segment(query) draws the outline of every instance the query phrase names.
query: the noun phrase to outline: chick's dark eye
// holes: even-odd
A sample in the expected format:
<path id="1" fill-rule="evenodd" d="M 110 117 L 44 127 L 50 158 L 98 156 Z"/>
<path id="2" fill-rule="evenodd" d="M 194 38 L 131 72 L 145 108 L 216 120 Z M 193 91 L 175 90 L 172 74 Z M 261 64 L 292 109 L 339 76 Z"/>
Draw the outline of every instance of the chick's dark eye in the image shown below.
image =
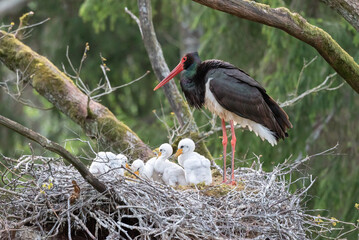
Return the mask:
<path id="1" fill-rule="evenodd" d="M 180 148 L 183 148 L 183 146 L 180 146 Z"/>
<path id="2" fill-rule="evenodd" d="M 186 61 L 187 59 L 187 57 L 183 57 L 183 61 Z"/>

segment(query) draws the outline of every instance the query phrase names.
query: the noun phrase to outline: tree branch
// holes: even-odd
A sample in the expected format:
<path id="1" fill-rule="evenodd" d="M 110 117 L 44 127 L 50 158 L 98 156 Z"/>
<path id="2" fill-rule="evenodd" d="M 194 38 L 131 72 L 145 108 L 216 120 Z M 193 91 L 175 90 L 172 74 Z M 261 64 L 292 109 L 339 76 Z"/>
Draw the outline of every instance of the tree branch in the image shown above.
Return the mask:
<path id="1" fill-rule="evenodd" d="M 143 41 L 149 57 L 150 62 L 158 80 L 160 81 L 166 77 L 170 72 L 163 55 L 162 49 L 157 39 L 152 20 L 152 11 L 151 4 L 150 0 L 138 0 L 140 27 L 142 31 Z M 179 122 L 182 127 L 188 124 L 192 125 L 193 129 L 197 129 L 196 125 L 190 113 L 189 107 L 188 105 L 179 92 L 177 86 L 173 80 L 164 86 L 165 94 Z"/>
<path id="2" fill-rule="evenodd" d="M 0 16 L 5 16 L 9 14 L 14 13 L 20 8 L 24 6 L 29 0 L 6 0 L 4 1 L 0 1 Z"/>
<path id="3" fill-rule="evenodd" d="M 150 62 L 158 80 L 160 81 L 166 77 L 170 72 L 163 55 L 162 49 L 157 39 L 152 20 L 152 15 L 151 0 L 138 0 L 140 27 L 143 37 L 143 41 L 149 57 Z M 194 120 L 189 107 L 187 103 L 179 92 L 179 91 L 173 79 L 163 87 L 167 98 L 170 104 L 172 109 L 175 114 L 182 129 L 199 145 L 197 148 L 201 153 L 206 155 L 208 158 L 212 159 L 211 155 L 203 141 L 200 141 L 199 132 L 198 128 Z"/>
<path id="4" fill-rule="evenodd" d="M 36 142 L 46 149 L 55 153 L 61 156 L 74 166 L 80 173 L 84 179 L 98 191 L 102 193 L 107 191 L 106 185 L 101 182 L 89 172 L 86 166 L 78 159 L 60 145 L 50 140 L 36 132 L 35 132 L 28 128 L 1 115 L 0 116 L 0 124 L 8 128 L 13 130 L 29 139 L 30 139 Z"/>
<path id="5" fill-rule="evenodd" d="M 355 0 L 320 0 L 323 2 L 333 9 L 344 18 L 348 22 L 359 32 L 359 1 Z"/>
<path id="6" fill-rule="evenodd" d="M 297 13 L 291 13 L 288 9 L 283 7 L 279 8 L 272 8 L 268 5 L 257 3 L 253 1 L 239 0 L 222 1 L 218 0 L 192 0 L 196 2 L 214 9 L 228 13 L 238 17 L 270 26 L 280 29 L 315 48 L 321 55 L 335 70 L 355 91 L 359 93 L 359 66 L 349 54 L 326 32 L 320 28 L 312 25 Z"/>
<path id="7" fill-rule="evenodd" d="M 72 80 L 63 73 L 46 58 L 38 54 L 18 40 L 11 34 L 0 30 L 0 60 L 10 69 L 14 71 L 20 71 L 25 78 L 35 89 L 58 109 L 65 114 L 72 120 L 81 126 L 87 135 L 98 140 L 103 147 L 110 148 L 117 152 L 121 152 L 126 151 L 127 154 L 134 158 L 139 158 L 146 159 L 153 155 L 151 149 L 127 126 L 118 120 L 108 108 L 92 100 L 88 104 L 88 97 L 76 87 Z M 90 115 L 88 109 L 91 113 Z"/>

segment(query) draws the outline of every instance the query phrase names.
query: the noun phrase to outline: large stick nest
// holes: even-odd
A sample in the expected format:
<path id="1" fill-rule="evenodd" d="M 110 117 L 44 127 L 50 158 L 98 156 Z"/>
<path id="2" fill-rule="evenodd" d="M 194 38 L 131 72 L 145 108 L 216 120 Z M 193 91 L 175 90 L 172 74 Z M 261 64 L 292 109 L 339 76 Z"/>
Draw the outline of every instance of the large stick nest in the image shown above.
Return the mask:
<path id="1" fill-rule="evenodd" d="M 119 205 L 113 199 L 99 193 L 90 186 L 73 167 L 64 165 L 62 159 L 28 156 L 24 156 L 17 161 L 12 163 L 2 175 L 2 183 L 4 187 L 0 188 L 0 238 L 10 238 L 32 239 L 36 237 L 46 238 L 63 236 L 90 239 L 151 239 L 155 238 L 166 239 L 310 239 L 312 233 L 318 231 L 325 232 L 330 230 L 332 222 L 319 217 L 314 217 L 304 212 L 301 204 L 309 187 L 305 187 L 305 181 L 310 187 L 313 181 L 309 178 L 302 178 L 294 182 L 291 181 L 291 173 L 299 164 L 281 164 L 271 172 L 262 171 L 259 160 L 255 168 L 241 168 L 236 171 L 237 187 L 232 187 L 222 184 L 207 186 L 180 187 L 176 189 L 154 182 L 138 178 L 122 177 L 116 180 L 105 175 L 100 178 L 125 205 Z M 293 193 L 288 192 L 292 184 L 296 184 L 297 190 Z M 73 179 L 80 190 L 74 188 Z"/>

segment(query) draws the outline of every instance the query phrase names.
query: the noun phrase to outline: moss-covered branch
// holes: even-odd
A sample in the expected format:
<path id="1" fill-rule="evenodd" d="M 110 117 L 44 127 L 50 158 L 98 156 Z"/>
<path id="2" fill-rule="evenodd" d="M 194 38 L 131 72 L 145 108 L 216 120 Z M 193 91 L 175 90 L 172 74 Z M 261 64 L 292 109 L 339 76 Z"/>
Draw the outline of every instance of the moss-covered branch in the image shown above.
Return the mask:
<path id="1" fill-rule="evenodd" d="M 71 79 L 69 78 L 55 66 L 46 58 L 33 51 L 32 49 L 21 42 L 13 35 L 0 30 L 0 60 L 10 69 L 14 71 L 21 71 L 25 77 L 35 89 L 58 109 L 83 128 L 87 135 L 98 140 L 101 146 L 105 148 L 111 147 L 115 152 L 121 152 L 126 150 L 129 156 L 135 158 L 141 158 L 145 159 L 152 155 L 150 148 L 145 144 L 141 140 L 128 126 L 118 120 L 109 109 L 98 103 L 91 100 L 88 105 L 88 97 L 78 89 Z M 88 106 L 92 113 L 88 115 Z"/>
<path id="2" fill-rule="evenodd" d="M 335 70 L 355 91 L 359 93 L 359 66 L 349 54 L 326 32 L 322 29 L 310 24 L 302 17 L 298 14 L 294 13 L 283 7 L 279 8 L 271 8 L 270 6 L 258 3 L 254 1 L 240 0 L 231 0 L 227 1 L 217 0 L 192 0 L 196 2 L 214 9 L 228 13 L 238 17 L 270 26 L 280 29 L 315 48 L 321 55 Z"/>

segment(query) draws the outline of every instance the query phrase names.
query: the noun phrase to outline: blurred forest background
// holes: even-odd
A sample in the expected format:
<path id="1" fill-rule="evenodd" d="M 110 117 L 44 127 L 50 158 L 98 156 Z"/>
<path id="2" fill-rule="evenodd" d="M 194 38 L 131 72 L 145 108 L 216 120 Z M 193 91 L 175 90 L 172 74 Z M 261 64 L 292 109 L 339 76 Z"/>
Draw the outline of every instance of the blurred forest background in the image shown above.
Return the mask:
<path id="1" fill-rule="evenodd" d="M 94 89 L 103 75 L 100 67 L 101 61 L 100 54 L 107 59 L 106 64 L 112 70 L 107 73 L 113 87 L 125 84 L 143 75 L 148 69 L 152 72 L 141 80 L 101 98 L 101 103 L 106 106 L 122 121 L 135 131 L 144 142 L 154 148 L 168 141 L 167 130 L 158 117 L 167 122 L 169 126 L 174 126 L 174 117 L 162 90 L 153 92 L 153 88 L 158 82 L 152 71 L 137 24 L 125 11 L 125 6 L 138 16 L 137 1 L 91 0 L 68 0 L 34 1 L 28 0 L 0 14 L 1 25 L 16 24 L 23 13 L 31 11 L 35 13 L 30 23 L 39 22 L 47 18 L 52 18 L 47 22 L 34 28 L 23 41 L 40 54 L 45 56 L 62 70 L 62 63 L 70 73 L 70 67 L 66 58 L 66 48 L 69 47 L 69 57 L 75 66 L 79 66 L 87 41 L 90 47 L 80 76 Z M 312 47 L 277 29 L 240 19 L 186 0 L 178 1 L 152 0 L 154 26 L 168 65 L 172 69 L 178 62 L 183 53 L 197 49 L 202 59 L 216 58 L 230 62 L 244 70 L 263 85 L 274 99 L 282 102 L 320 84 L 329 75 L 335 72 Z M 355 223 L 359 217 L 359 212 L 354 206 L 359 200 L 359 97 L 347 83 L 336 91 L 323 91 L 308 96 L 295 104 L 285 108 L 294 127 L 289 133 L 290 137 L 273 148 L 250 132 L 237 130 L 237 150 L 238 166 L 252 165 L 254 154 L 261 155 L 266 170 L 271 170 L 273 166 L 287 158 L 294 160 L 299 157 L 317 153 L 340 144 L 334 154 L 316 157 L 301 169 L 305 174 L 311 174 L 318 179 L 310 191 L 311 195 L 306 205 L 310 209 L 327 209 L 320 214 Z M 16 101 L 0 89 L 0 110 L 1 114 L 30 128 L 59 143 L 78 156 L 87 154 L 88 146 L 76 138 L 90 141 L 78 126 L 61 113 L 31 88 L 27 86 L 23 97 L 44 110 L 26 106 Z M 276 7 L 282 6 L 299 13 L 311 23 L 326 31 L 359 63 L 359 33 L 334 11 L 320 1 L 304 0 L 264 0 L 258 1 Z M 0 153 L 14 158 L 31 153 L 27 139 L 4 127 L 0 127 Z M 222 148 L 220 138 L 221 130 L 208 137 L 207 145 L 214 158 L 220 159 Z M 207 111 L 195 111 L 194 115 L 201 132 L 209 131 L 212 127 L 208 123 L 212 118 Z M 1 64 L 0 69 L 0 81 L 14 80 L 17 76 Z M 35 153 L 41 155 L 52 155 L 34 144 Z M 343 81 L 339 76 L 335 76 L 333 86 L 340 85 Z M 316 58 L 310 65 L 303 69 L 304 65 Z M 352 233 L 352 239 L 356 239 L 358 233 Z M 216 124 L 220 127 L 220 121 L 217 117 Z M 92 142 L 95 149 L 96 143 Z"/>

